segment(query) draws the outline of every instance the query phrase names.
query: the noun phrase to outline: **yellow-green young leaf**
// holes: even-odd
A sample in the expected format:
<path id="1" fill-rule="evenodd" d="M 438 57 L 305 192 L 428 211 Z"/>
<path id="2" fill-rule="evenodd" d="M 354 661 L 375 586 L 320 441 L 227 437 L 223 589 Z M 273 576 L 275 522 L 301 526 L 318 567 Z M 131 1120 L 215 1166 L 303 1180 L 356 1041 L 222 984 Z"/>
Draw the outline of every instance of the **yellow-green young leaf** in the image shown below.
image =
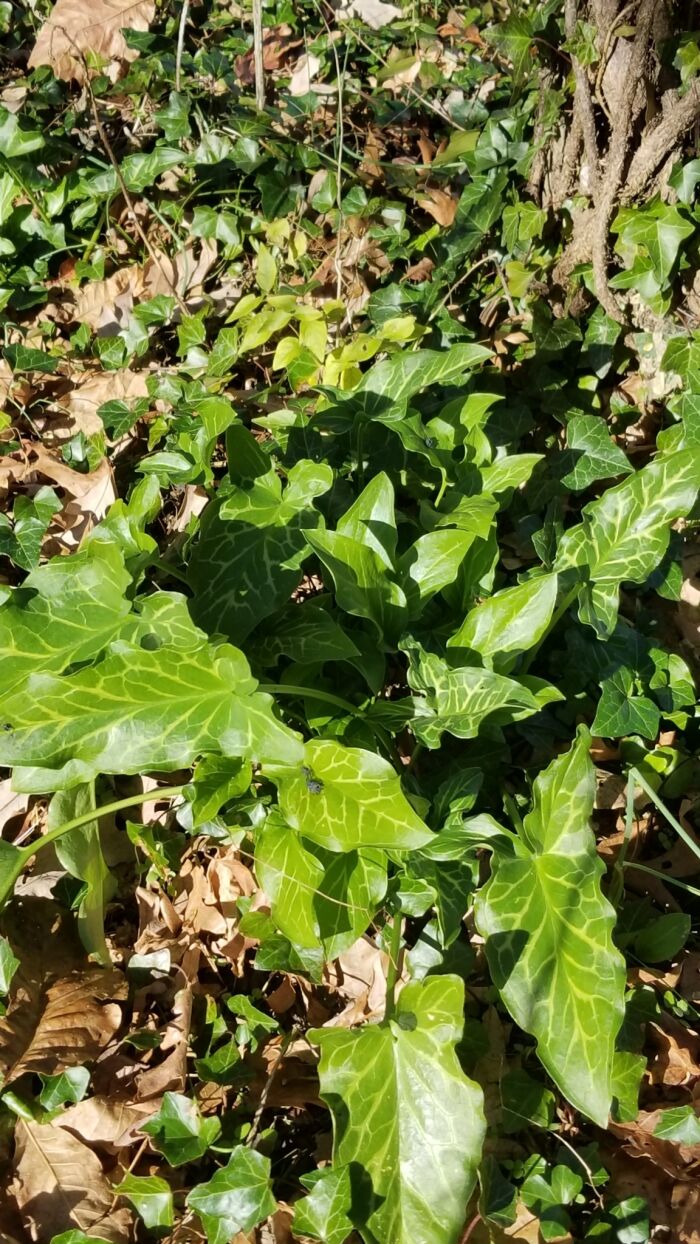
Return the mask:
<path id="1" fill-rule="evenodd" d="M 301 1177 L 301 1181 L 311 1192 L 296 1202 L 294 1208 L 294 1235 L 321 1241 L 325 1244 L 345 1244 L 353 1229 L 353 1222 L 350 1217 L 357 1199 L 358 1182 L 361 1188 L 361 1172 L 356 1168 L 339 1166 L 323 1168 Z"/>
<path id="2" fill-rule="evenodd" d="M 19 961 L 14 954 L 8 940 L 4 937 L 0 935 L 0 995 L 8 994 L 14 974 L 19 966 Z"/>
<path id="3" fill-rule="evenodd" d="M 3 672 L 3 693 L 6 694 L 26 676 L 42 671 L 60 672 L 70 664 L 86 661 L 97 654 L 117 632 L 130 607 L 124 595 L 131 578 L 124 568 L 122 555 L 116 548 L 106 544 L 92 543 L 70 557 L 58 557 L 32 571 L 0 609 L 0 655 Z"/>
<path id="4" fill-rule="evenodd" d="M 3 714 L 11 729 L 0 733 L 0 763 L 9 766 L 32 766 L 35 773 L 15 776 L 25 789 L 54 790 L 92 779 L 99 773 L 139 773 L 149 770 L 169 771 L 190 766 L 197 756 L 206 752 L 291 763 L 304 752 L 297 735 L 273 716 L 271 696 L 258 693 L 243 653 L 229 645 L 147 648 L 125 642 L 97 665 L 62 677 L 47 674 L 32 676 L 4 701 Z"/>
<path id="5" fill-rule="evenodd" d="M 622 1020 L 625 979 L 625 961 L 612 943 L 615 911 L 602 894 L 600 879 L 604 866 L 598 856 L 590 823 L 595 791 L 594 769 L 588 753 L 590 737 L 583 729 L 571 750 L 553 761 L 534 783 L 533 807 L 521 826 L 522 855 L 510 859 L 494 856 L 494 874 L 477 897 L 475 913 L 478 930 L 486 940 L 486 953 L 494 982 L 517 1024 L 537 1039 L 539 1059 L 562 1092 L 575 1107 L 601 1126 L 606 1126 L 611 1104 L 615 1039 Z"/>
<path id="6" fill-rule="evenodd" d="M 187 1204 L 198 1216 L 206 1233 L 209 1244 L 228 1244 L 237 1233 L 250 1231 L 276 1210 L 277 1204 L 270 1189 L 270 1159 L 250 1148 L 240 1145 L 233 1150 L 226 1166 L 218 1170 L 208 1182 L 197 1186 L 187 1195 Z"/>
<path id="7" fill-rule="evenodd" d="M 432 838 L 431 832 L 413 809 L 403 793 L 399 778 L 389 762 L 374 753 L 356 748 L 348 748 L 335 741 L 315 739 L 306 743 L 302 758 L 293 765 L 268 763 L 264 767 L 265 773 L 277 783 L 280 808 L 289 825 L 304 835 L 332 851 L 348 852 L 361 847 L 379 847 L 391 850 L 409 850 L 423 846 Z"/>
<path id="8" fill-rule="evenodd" d="M 270 293 L 274 287 L 277 279 L 277 266 L 271 252 L 265 245 L 261 244 L 258 249 L 255 267 L 257 283 L 261 291 L 265 293 Z"/>
<path id="9" fill-rule="evenodd" d="M 131 1202 L 141 1217 L 145 1226 L 149 1229 L 171 1227 L 174 1221 L 173 1196 L 169 1183 L 157 1176 L 138 1176 L 128 1173 L 113 1191 Z"/>
<path id="10" fill-rule="evenodd" d="M 366 1239 L 384 1244 L 455 1244 L 463 1227 L 466 1205 L 475 1183 L 485 1130 L 481 1090 L 463 1074 L 454 1049 L 463 1031 L 464 985 L 458 977 L 446 975 L 407 985 L 399 996 L 395 1017 L 388 1023 L 367 1026 L 359 1030 L 317 1029 L 308 1035 L 321 1049 L 319 1072 L 322 1093 L 334 1116 L 334 1166 L 351 1165 L 357 1172 L 357 1199 L 353 1204 L 353 1221 L 364 1221 Z"/>
<path id="11" fill-rule="evenodd" d="M 413 396 L 431 386 L 450 384 L 491 356 L 491 351 L 481 345 L 471 344 L 454 345 L 446 351 L 427 350 L 407 351 L 396 354 L 376 364 L 364 375 L 358 388 L 359 392 L 389 397 L 394 402 L 398 403 Z"/>
<path id="12" fill-rule="evenodd" d="M 306 948 L 324 947 L 326 960 L 333 960 L 361 936 L 376 914 L 386 891 L 386 859 L 382 851 L 374 849 L 333 853 L 304 840 L 273 810 L 256 834 L 255 853 L 256 874 L 271 903 L 272 916 L 281 932 L 294 944 Z"/>
<path id="13" fill-rule="evenodd" d="M 566 532 L 560 543 L 556 560 L 556 569 L 562 571 L 572 567 L 587 567 L 591 583 L 581 599 L 580 619 L 594 627 L 602 637 L 612 634 L 617 616 L 619 589 L 623 582 L 644 583 L 663 557 L 668 546 L 672 523 L 689 513 L 695 504 L 700 488 L 700 454 L 694 449 L 685 449 L 656 459 L 585 507 L 582 522 Z"/>
<path id="14" fill-rule="evenodd" d="M 470 612 L 456 634 L 448 640 L 448 647 L 461 647 L 471 649 L 488 658 L 507 652 L 525 652 L 542 638 L 552 618 L 557 596 L 557 574 L 548 574 L 500 591 L 485 600 Z"/>

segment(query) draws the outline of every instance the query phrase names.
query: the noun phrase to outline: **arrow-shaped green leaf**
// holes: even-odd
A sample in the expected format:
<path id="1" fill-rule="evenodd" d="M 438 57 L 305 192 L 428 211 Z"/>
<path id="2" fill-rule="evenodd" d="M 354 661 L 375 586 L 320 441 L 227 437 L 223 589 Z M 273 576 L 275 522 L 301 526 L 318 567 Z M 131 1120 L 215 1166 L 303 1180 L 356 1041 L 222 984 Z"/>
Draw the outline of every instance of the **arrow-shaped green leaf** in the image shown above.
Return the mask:
<path id="1" fill-rule="evenodd" d="M 367 1026 L 359 1030 L 317 1029 L 308 1036 L 321 1047 L 320 1075 L 321 1091 L 334 1116 L 334 1164 L 363 1168 L 371 1182 L 371 1192 L 364 1195 L 365 1239 L 372 1244 L 454 1244 L 464 1224 L 465 1208 L 475 1182 L 485 1129 L 481 1090 L 463 1074 L 453 1047 L 462 1035 L 464 987 L 459 977 L 446 975 L 406 986 L 399 996 L 395 1017 L 390 1023 Z M 358 1178 L 358 1195 L 363 1196 L 362 1180 Z M 360 1207 L 353 1204 L 353 1221 Z"/>
<path id="2" fill-rule="evenodd" d="M 533 808 L 522 824 L 523 855 L 511 859 L 494 856 L 494 874 L 476 899 L 477 929 L 486 939 L 486 952 L 493 979 L 516 1022 L 537 1039 L 539 1056 L 548 1073 L 573 1105 L 601 1126 L 606 1126 L 612 1098 L 612 1076 L 615 1039 L 623 1016 L 624 960 L 612 943 L 615 911 L 601 893 L 600 880 L 604 867 L 597 854 L 590 822 L 595 792 L 594 769 L 588 753 L 589 735 L 583 730 L 569 752 L 553 761 L 535 782 Z"/>

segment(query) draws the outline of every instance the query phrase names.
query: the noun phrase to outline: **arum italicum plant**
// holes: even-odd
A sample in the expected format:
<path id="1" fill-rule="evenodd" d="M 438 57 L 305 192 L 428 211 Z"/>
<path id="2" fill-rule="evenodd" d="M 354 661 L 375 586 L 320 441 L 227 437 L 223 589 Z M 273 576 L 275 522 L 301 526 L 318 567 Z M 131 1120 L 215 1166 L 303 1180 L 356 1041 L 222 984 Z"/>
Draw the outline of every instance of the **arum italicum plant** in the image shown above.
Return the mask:
<path id="1" fill-rule="evenodd" d="M 700 462 L 692 450 L 661 455 L 585 506 L 579 523 L 565 530 L 550 560 L 511 585 L 495 581 L 491 561 L 497 513 L 534 463 L 507 459 L 480 467 L 481 489 L 466 491 L 457 471 L 435 505 L 422 501 L 422 535 L 403 512 L 390 474 L 379 470 L 346 505 L 347 484 L 304 458 L 288 471 L 282 506 L 269 459 L 241 426 L 235 438 L 250 451 L 248 473 L 238 470 L 210 503 L 189 558 L 192 593 L 133 591 L 122 528 L 108 518 L 75 556 L 66 591 L 54 591 L 66 563 L 52 561 L 31 573 L 28 594 L 6 602 L 8 670 L 16 679 L 5 700 L 0 760 L 12 768 L 17 789 L 53 794 L 48 833 L 21 848 L 3 843 L 3 898 L 36 851 L 53 841 L 67 869 L 84 882 L 78 922 L 89 952 L 106 959 L 101 915 L 109 888 L 100 846 L 99 819 L 154 797 L 152 792 L 95 805 L 95 784 L 120 775 L 194 769 L 189 783 L 158 788 L 159 800 L 185 796 L 177 816 L 193 832 L 206 833 L 221 811 L 244 800 L 255 871 L 269 898 L 269 916 L 251 923 L 265 945 L 265 920 L 299 968 L 315 976 L 377 921 L 385 923 L 391 965 L 385 1019 L 356 1030 L 315 1029 L 307 1037 L 320 1051 L 320 1088 L 335 1120 L 334 1156 L 323 1196 L 342 1197 L 357 1176 L 365 1189 L 357 1224 L 368 1240 L 453 1241 L 479 1170 L 485 1126 L 481 1088 L 465 1073 L 454 1051 L 462 1032 L 464 981 L 452 973 L 425 976 L 420 969 L 396 996 L 400 960 L 411 922 L 434 909 L 436 939 L 444 954 L 458 937 L 463 913 L 471 903 L 493 983 L 518 1028 L 534 1039 L 541 1065 L 562 1094 L 584 1117 L 605 1128 L 616 1092 L 616 1040 L 624 1015 L 625 961 L 613 941 L 616 912 L 604 895 L 591 820 L 596 785 L 587 728 L 534 779 L 527 809 L 510 830 L 485 813 L 470 816 L 482 775 L 468 761 L 470 739 L 502 737 L 502 730 L 564 702 L 564 692 L 537 673 L 548 644 L 573 608 L 599 644 L 615 633 L 620 585 L 645 582 L 664 556 L 672 523 L 692 509 L 700 482 Z M 428 383 L 452 382 L 482 359 L 461 348 L 444 355 L 421 351 L 378 364 L 340 408 L 348 419 L 380 419 Z M 280 610 L 274 584 L 292 568 L 295 581 L 317 557 L 325 592 Z M 273 626 L 253 631 L 245 591 L 261 592 L 270 578 Z M 233 1220 L 204 1207 L 200 1191 L 190 1199 L 215 1242 Z M 49 623 L 52 641 L 26 667 L 17 632 L 45 635 Z M 396 738 L 405 730 L 424 750 L 409 769 L 399 763 Z M 388 662 L 405 672 L 406 690 L 396 699 L 383 694 Z M 325 671 L 339 662 L 348 670 L 341 697 Z M 254 672 L 273 668 L 286 659 L 282 680 L 262 683 Z M 480 886 L 477 851 L 490 855 L 489 878 Z M 235 1180 L 237 1156 L 211 1182 Z M 144 515 L 130 519 L 130 542 L 143 530 Z M 304 1217 L 321 1198 L 321 1184 L 314 1184 Z"/>

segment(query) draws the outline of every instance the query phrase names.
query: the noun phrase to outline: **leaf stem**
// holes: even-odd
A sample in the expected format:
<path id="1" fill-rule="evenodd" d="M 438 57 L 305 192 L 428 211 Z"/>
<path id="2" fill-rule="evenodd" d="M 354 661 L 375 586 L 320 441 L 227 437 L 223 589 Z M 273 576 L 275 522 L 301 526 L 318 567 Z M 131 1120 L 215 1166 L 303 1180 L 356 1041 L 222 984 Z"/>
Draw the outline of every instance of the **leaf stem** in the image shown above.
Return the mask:
<path id="1" fill-rule="evenodd" d="M 663 814 L 696 857 L 700 858 L 700 848 L 690 835 L 683 827 L 643 776 L 638 769 L 630 769 L 630 778 L 640 785 L 650 798 L 658 810 Z M 671 877 L 666 879 L 670 881 Z"/>
<path id="2" fill-rule="evenodd" d="M 327 692 L 307 687 L 287 684 L 261 684 L 257 687 L 259 691 L 277 695 L 286 694 L 315 699 L 329 704 L 357 716 L 363 716 L 362 711 L 344 699 Z"/>
<path id="3" fill-rule="evenodd" d="M 402 922 L 400 914 L 396 913 L 393 917 L 392 929 L 389 950 L 389 965 L 387 974 L 386 991 L 385 1020 L 391 1019 L 394 1015 L 396 1003 L 396 986 L 399 976 L 399 963 L 401 954 Z"/>
<path id="4" fill-rule="evenodd" d="M 40 839 L 20 849 L 25 863 L 48 844 L 55 841 L 70 831 L 117 811 L 153 800 L 173 797 L 183 792 L 184 784 L 153 789 L 120 799 L 86 812 L 44 834 Z"/>
<path id="5" fill-rule="evenodd" d="M 660 871 L 632 860 L 624 863 L 622 868 L 637 870 L 662 880 L 665 884 L 669 884 L 685 891 L 696 897 L 700 897 L 700 888 L 692 886 Z"/>

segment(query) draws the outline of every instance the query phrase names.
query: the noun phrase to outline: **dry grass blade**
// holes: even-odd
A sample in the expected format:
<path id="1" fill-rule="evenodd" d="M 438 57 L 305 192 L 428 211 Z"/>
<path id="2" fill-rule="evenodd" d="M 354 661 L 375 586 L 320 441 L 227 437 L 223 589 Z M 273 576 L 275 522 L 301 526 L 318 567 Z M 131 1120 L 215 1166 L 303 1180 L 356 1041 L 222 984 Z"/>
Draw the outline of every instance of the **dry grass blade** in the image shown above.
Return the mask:
<path id="1" fill-rule="evenodd" d="M 75 80 L 82 83 L 86 80 L 86 66 L 81 53 L 90 53 L 104 58 L 108 65 L 109 75 L 116 80 L 123 63 L 135 59 L 136 53 L 128 48 L 122 32 L 125 27 L 147 32 L 155 13 L 155 0 L 92 0 L 89 4 L 84 0 L 58 0 L 50 16 L 41 28 L 28 62 L 30 69 L 49 64 L 57 77 L 66 81 Z"/>
<path id="2" fill-rule="evenodd" d="M 113 1208 L 115 1199 L 97 1156 L 77 1139 L 63 1130 L 53 1126 L 19 1121 L 15 1133 L 15 1177 L 12 1192 L 33 1239 L 39 1244 L 47 1244 L 57 1234 L 74 1228 L 113 1244 L 121 1244 L 128 1239 L 131 1220 L 130 1212 L 123 1208 Z"/>

